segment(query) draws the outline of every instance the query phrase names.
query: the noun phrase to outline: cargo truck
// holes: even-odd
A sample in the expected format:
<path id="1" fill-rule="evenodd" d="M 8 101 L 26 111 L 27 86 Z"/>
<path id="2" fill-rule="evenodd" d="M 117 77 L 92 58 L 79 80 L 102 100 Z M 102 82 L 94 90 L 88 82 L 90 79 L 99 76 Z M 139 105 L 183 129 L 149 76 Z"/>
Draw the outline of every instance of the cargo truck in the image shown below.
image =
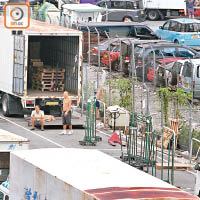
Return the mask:
<path id="1" fill-rule="evenodd" d="M 186 13 L 186 5 L 185 0 L 175 0 L 177 1 L 171 0 L 143 0 L 143 6 L 146 12 L 147 16 L 148 19 L 153 20 L 164 19 L 165 17 L 169 17 L 173 16 L 175 17 L 183 15 L 187 14 Z"/>
<path id="2" fill-rule="evenodd" d="M 0 17 L 0 91 L 2 102 L 2 111 L 5 116 L 28 113 L 33 109 L 35 105 L 39 105 L 44 112 L 48 115 L 60 116 L 64 90 L 68 91 L 73 105 L 76 106 L 79 104 L 81 96 L 81 74 L 82 52 L 82 32 L 80 31 L 57 26 L 34 20 L 31 20 L 31 24 L 28 29 L 20 30 L 9 30 L 3 27 L 3 17 Z"/>
<path id="3" fill-rule="evenodd" d="M 11 152 L 10 168 L 9 195 L 10 200 L 32 199 L 49 200 L 100 200 L 145 199 L 153 200 L 164 199 L 186 199 L 190 200 L 199 198 L 173 186 L 167 183 L 118 160 L 108 155 L 97 150 L 81 149 L 53 148 L 55 149 L 41 149 L 18 151 Z"/>
<path id="4" fill-rule="evenodd" d="M 16 150 L 25 150 L 29 149 L 29 143 L 30 141 L 28 139 L 9 132 L 5 130 L 1 129 L 0 130 L 0 183 L 2 183 L 0 186 L 0 200 L 8 200 L 8 190 L 9 178 L 10 158 L 10 152 Z"/>

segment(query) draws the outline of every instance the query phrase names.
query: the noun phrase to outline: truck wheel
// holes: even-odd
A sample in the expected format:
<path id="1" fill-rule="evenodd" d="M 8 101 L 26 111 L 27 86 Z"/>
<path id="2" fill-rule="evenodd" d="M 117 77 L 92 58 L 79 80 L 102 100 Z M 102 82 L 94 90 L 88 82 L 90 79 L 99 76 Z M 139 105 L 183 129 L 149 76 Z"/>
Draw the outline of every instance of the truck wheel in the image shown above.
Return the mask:
<path id="1" fill-rule="evenodd" d="M 157 10 L 149 10 L 147 13 L 147 15 L 148 19 L 154 21 L 159 19 L 159 14 Z"/>
<path id="2" fill-rule="evenodd" d="M 4 94 L 2 100 L 2 107 L 3 115 L 7 117 L 10 116 L 9 109 L 9 103 L 10 99 L 8 94 Z"/>

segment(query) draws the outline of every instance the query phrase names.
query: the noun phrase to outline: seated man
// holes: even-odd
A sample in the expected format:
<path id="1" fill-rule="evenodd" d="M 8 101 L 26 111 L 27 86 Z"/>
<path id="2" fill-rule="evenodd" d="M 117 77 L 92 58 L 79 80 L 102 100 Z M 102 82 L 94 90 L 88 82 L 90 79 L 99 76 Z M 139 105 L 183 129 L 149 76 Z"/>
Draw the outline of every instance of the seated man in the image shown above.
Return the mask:
<path id="1" fill-rule="evenodd" d="M 32 111 L 31 118 L 31 123 L 32 127 L 31 130 L 34 130 L 35 129 L 35 125 L 41 125 L 41 131 L 44 131 L 44 112 L 40 110 L 39 106 L 37 104 L 35 107 L 35 110 Z"/>

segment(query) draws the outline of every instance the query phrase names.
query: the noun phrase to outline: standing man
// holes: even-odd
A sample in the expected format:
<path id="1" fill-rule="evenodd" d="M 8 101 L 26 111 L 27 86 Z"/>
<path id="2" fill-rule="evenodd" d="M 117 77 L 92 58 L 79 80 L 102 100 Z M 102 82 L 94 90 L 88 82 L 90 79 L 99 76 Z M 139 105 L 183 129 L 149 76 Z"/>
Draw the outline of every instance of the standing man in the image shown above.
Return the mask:
<path id="1" fill-rule="evenodd" d="M 63 102 L 63 108 L 62 112 L 63 111 L 62 117 L 63 127 L 63 131 L 59 134 L 63 135 L 68 134 L 70 135 L 73 134 L 72 126 L 71 121 L 71 98 L 70 100 L 69 95 L 67 91 L 66 90 L 63 94 L 64 97 Z M 68 133 L 67 130 L 67 126 L 69 126 L 70 131 Z"/>
<path id="2" fill-rule="evenodd" d="M 32 127 L 31 130 L 35 130 L 35 125 L 41 125 L 41 131 L 44 131 L 44 112 L 40 110 L 39 106 L 37 104 L 35 107 L 35 110 L 32 111 L 31 118 L 31 123 Z"/>
<path id="3" fill-rule="evenodd" d="M 194 8 L 195 0 L 185 0 L 187 8 L 187 10 L 189 18 L 195 19 L 194 18 Z"/>

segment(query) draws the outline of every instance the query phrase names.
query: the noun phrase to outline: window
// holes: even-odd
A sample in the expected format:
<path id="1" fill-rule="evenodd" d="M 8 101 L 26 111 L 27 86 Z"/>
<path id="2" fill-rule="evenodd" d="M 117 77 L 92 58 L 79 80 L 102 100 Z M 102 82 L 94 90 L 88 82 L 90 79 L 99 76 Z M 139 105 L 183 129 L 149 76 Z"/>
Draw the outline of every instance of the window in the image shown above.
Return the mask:
<path id="1" fill-rule="evenodd" d="M 197 78 L 200 78 L 200 66 L 197 66 Z"/>
<path id="2" fill-rule="evenodd" d="M 183 48 L 178 48 L 178 53 L 179 55 L 177 56 L 189 58 L 193 58 L 195 55 L 193 52 L 187 49 Z"/>
<path id="3" fill-rule="evenodd" d="M 151 35 L 151 31 L 145 27 L 140 26 L 142 27 L 137 27 L 135 28 L 137 36 L 138 35 L 143 35 L 150 36 Z"/>
<path id="4" fill-rule="evenodd" d="M 111 9 L 126 9 L 126 1 L 111 1 Z"/>
<path id="5" fill-rule="evenodd" d="M 177 29 L 179 28 L 179 27 L 177 22 L 173 21 L 172 20 L 169 28 L 170 31 L 181 31 Z"/>
<path id="6" fill-rule="evenodd" d="M 173 69 L 178 73 L 176 74 L 180 74 L 181 69 L 183 65 L 182 63 L 176 62 L 173 67 Z"/>
<path id="7" fill-rule="evenodd" d="M 127 37 L 129 34 L 129 27 L 124 27 L 126 26 L 122 27 L 112 27 L 109 29 L 110 37 L 117 37 L 115 36 Z"/>
<path id="8" fill-rule="evenodd" d="M 103 1 L 97 4 L 99 7 L 106 7 L 106 3 L 107 2 Z"/>
<path id="9" fill-rule="evenodd" d="M 165 30 L 169 30 L 170 21 L 169 23 L 169 21 L 167 22 L 163 25 L 163 29 Z"/>
<path id="10" fill-rule="evenodd" d="M 126 3 L 126 8 L 129 9 L 139 9 L 140 8 L 139 3 L 138 1 L 134 2 L 128 1 Z"/>
<path id="11" fill-rule="evenodd" d="M 1 191 L 0 194 L 0 200 L 4 200 L 4 195 Z"/>
<path id="12" fill-rule="evenodd" d="M 182 73 L 184 77 L 191 77 L 192 73 L 192 64 L 188 62 L 185 62 L 183 69 L 183 72 Z"/>
<path id="13" fill-rule="evenodd" d="M 175 47 L 164 47 L 162 50 L 163 55 L 166 57 L 172 57 L 176 56 L 176 51 Z"/>

